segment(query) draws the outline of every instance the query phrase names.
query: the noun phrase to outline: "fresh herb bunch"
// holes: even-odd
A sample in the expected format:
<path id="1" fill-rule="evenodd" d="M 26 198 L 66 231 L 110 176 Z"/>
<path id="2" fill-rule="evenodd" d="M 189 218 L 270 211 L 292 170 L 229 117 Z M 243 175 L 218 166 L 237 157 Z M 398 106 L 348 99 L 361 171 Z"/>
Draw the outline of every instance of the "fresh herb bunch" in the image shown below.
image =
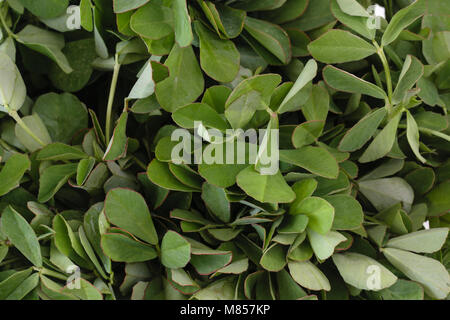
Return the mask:
<path id="1" fill-rule="evenodd" d="M 450 256 L 448 234 L 450 219 L 450 126 L 450 6 L 443 0 L 212 0 L 0 0 L 0 299 L 109 299 L 447 299 L 450 289 Z M 171 138 L 178 128 L 206 139 L 194 149 L 218 155 L 226 143 L 214 143 L 208 132 L 224 133 L 230 129 L 264 129 L 261 150 L 275 152 L 269 142 L 272 132 L 279 132 L 279 169 L 273 174 L 262 174 L 263 165 L 259 152 L 255 163 L 181 163 L 171 156 L 178 143 Z M 385 17 L 373 13 L 374 4 L 385 8 Z"/>

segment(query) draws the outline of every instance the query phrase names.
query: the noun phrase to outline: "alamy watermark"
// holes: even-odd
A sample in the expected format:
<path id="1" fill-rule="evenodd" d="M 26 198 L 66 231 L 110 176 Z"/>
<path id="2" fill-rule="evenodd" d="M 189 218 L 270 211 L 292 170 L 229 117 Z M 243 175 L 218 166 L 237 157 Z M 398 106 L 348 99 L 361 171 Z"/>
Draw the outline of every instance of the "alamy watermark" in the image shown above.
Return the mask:
<path id="1" fill-rule="evenodd" d="M 373 5 L 372 5 L 367 8 L 367 11 L 369 15 L 366 25 L 367 25 L 368 29 L 380 29 L 381 27 L 381 18 L 386 18 L 385 8 L 377 4 Z"/>
<path id="2" fill-rule="evenodd" d="M 80 7 L 76 5 L 69 5 L 66 11 L 67 16 L 66 25 L 66 27 L 70 30 L 82 29 L 81 28 L 81 16 Z"/>
<path id="3" fill-rule="evenodd" d="M 174 130 L 171 136 L 171 141 L 178 142 L 172 149 L 171 154 L 172 163 L 180 164 L 255 164 L 258 171 L 263 175 L 273 175 L 277 173 L 279 168 L 279 129 L 249 129 L 245 131 L 242 129 L 227 129 L 224 133 L 217 129 L 206 129 L 202 122 L 194 121 L 194 136 L 189 130 L 179 128 Z"/>

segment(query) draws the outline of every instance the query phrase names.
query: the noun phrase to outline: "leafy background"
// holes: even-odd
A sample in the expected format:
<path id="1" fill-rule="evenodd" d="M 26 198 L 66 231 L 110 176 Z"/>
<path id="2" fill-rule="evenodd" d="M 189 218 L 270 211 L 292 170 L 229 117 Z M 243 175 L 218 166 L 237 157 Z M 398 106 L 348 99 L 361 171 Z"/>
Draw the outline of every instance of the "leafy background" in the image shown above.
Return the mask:
<path id="1" fill-rule="evenodd" d="M 358 0 L 230 0 L 226 1 L 156 0 L 1 0 L 0 5 L 0 213 L 0 299 L 410 299 L 447 299 L 450 290 L 448 229 L 450 220 L 450 131 L 448 127 L 450 103 L 450 7 L 442 0 Z M 260 175 L 263 163 L 182 165 L 171 161 L 171 132 L 180 127 L 194 131 L 194 120 L 223 132 L 228 129 L 280 129 L 280 171 L 275 175 Z M 367 7 L 375 3 L 387 8 L 378 30 L 369 28 Z M 75 21 L 71 5 L 80 5 L 82 29 L 68 29 L 67 21 Z M 375 288 L 367 281 L 375 265 L 380 272 L 380 286 Z M 80 288 L 71 289 L 75 264 L 81 268 Z M 201 148 L 213 154 L 220 154 L 220 146 L 213 149 L 206 142 Z"/>

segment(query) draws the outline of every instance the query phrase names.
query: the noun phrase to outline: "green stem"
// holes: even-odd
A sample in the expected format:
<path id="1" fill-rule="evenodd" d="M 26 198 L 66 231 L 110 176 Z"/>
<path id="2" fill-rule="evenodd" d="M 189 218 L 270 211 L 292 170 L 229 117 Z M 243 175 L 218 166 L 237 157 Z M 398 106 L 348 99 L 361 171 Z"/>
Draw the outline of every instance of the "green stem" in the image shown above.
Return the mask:
<path id="1" fill-rule="evenodd" d="M 118 55 L 116 54 L 115 58 L 115 62 L 112 80 L 110 88 L 109 96 L 108 100 L 106 118 L 106 126 L 105 130 L 106 140 L 106 145 L 109 145 L 110 140 L 111 136 L 111 123 L 112 107 L 114 99 L 117 83 L 121 64 L 118 61 Z"/>
<path id="2" fill-rule="evenodd" d="M 17 37 L 11 30 L 7 25 L 5 18 L 1 12 L 0 13 L 0 19 L 1 23 L 6 31 L 10 37 L 14 38 L 18 38 Z"/>
<path id="3" fill-rule="evenodd" d="M 20 117 L 17 111 L 11 110 L 9 110 L 9 114 L 25 131 L 37 142 L 42 146 L 44 147 L 46 145 L 39 137 L 34 134 L 31 130 Z M 5 107 L 8 109 L 8 108 L 6 105 Z"/>
<path id="4" fill-rule="evenodd" d="M 389 106 L 390 108 L 392 105 L 392 99 L 393 91 L 391 74 L 388 61 L 385 55 L 383 48 L 379 46 L 377 42 L 373 39 L 373 44 L 377 49 L 377 53 L 380 58 L 381 61 L 385 72 L 386 82 L 388 94 Z"/>
<path id="5" fill-rule="evenodd" d="M 67 281 L 68 277 L 62 274 L 51 270 L 46 268 L 41 268 L 39 272 L 44 275 L 46 275 L 59 279 Z"/>

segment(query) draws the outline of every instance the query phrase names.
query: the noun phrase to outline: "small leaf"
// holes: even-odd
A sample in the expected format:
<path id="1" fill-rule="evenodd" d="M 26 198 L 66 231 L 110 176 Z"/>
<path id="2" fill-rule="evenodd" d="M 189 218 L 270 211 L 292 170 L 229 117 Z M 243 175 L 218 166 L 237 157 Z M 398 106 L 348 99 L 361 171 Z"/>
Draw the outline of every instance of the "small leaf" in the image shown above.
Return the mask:
<path id="1" fill-rule="evenodd" d="M 156 97 L 162 108 L 169 112 L 173 112 L 178 108 L 193 102 L 203 93 L 204 87 L 204 79 L 196 57 L 191 46 L 181 48 L 176 44 L 171 51 L 165 63 L 165 64 L 169 69 L 169 77 L 156 84 Z M 148 29 L 148 26 L 144 27 Z"/>
<path id="2" fill-rule="evenodd" d="M 321 290 L 330 291 L 331 287 L 329 281 L 319 268 L 309 261 L 299 262 L 292 262 L 292 261 L 288 263 L 289 270 L 292 277 L 299 285 L 308 289 L 317 291 Z"/>
<path id="3" fill-rule="evenodd" d="M 174 20 L 175 40 L 180 47 L 185 47 L 190 45 L 193 40 L 193 37 L 191 25 L 191 21 L 188 10 L 187 5 L 187 0 L 174 0 L 172 3 L 172 7 Z"/>
<path id="4" fill-rule="evenodd" d="M 402 114 L 400 113 L 391 119 L 388 123 L 375 138 L 359 159 L 359 163 L 365 163 L 374 161 L 379 159 L 383 157 L 391 151 L 396 139 L 396 135 L 399 122 Z"/>
<path id="5" fill-rule="evenodd" d="M 326 149 L 319 147 L 306 146 L 299 149 L 291 150 L 280 150 L 280 160 L 284 162 L 296 165 L 309 171 L 320 176 L 333 179 L 337 178 L 339 172 L 339 168 L 336 160 Z"/>
<path id="6" fill-rule="evenodd" d="M 24 103 L 26 98 L 26 89 L 25 84 L 19 70 L 15 64 L 8 55 L 0 51 L 0 69 L 1 73 L 0 82 L 0 106 L 8 107 L 11 111 L 16 111 L 20 109 Z"/>
<path id="7" fill-rule="evenodd" d="M 120 117 L 116 126 L 114 132 L 107 149 L 103 157 L 103 160 L 108 161 L 112 161 L 125 156 L 127 151 L 128 144 L 128 140 L 126 135 L 126 131 L 128 116 L 128 112 L 123 112 Z"/>
<path id="8" fill-rule="evenodd" d="M 208 30 L 201 22 L 197 21 L 195 24 L 195 28 L 200 40 L 200 63 L 202 68 L 209 76 L 217 81 L 226 83 L 234 80 L 238 74 L 240 63 L 240 54 L 232 41 L 221 39 L 215 34 Z"/>
<path id="9" fill-rule="evenodd" d="M 286 263 L 286 255 L 287 251 L 286 248 L 278 244 L 274 244 L 266 250 L 261 258 L 260 263 L 263 268 L 271 272 L 276 272 L 281 271 L 285 267 Z"/>
<path id="10" fill-rule="evenodd" d="M 422 163 L 426 163 L 427 161 L 420 153 L 419 148 L 420 144 L 419 135 L 419 130 L 416 122 L 414 118 L 408 110 L 407 112 L 407 139 L 410 146 L 412 150 L 416 156 Z"/>
<path id="11" fill-rule="evenodd" d="M 330 231 L 325 234 L 321 234 L 317 233 L 311 229 L 308 229 L 308 238 L 312 248 L 317 258 L 321 260 L 325 260 L 329 258 L 333 253 L 337 245 L 342 242 L 346 241 L 346 237 L 338 232 L 334 231 Z"/>
<path id="12" fill-rule="evenodd" d="M 202 188 L 202 193 L 201 197 L 207 206 L 212 212 L 212 213 L 222 221 L 227 223 L 230 222 L 231 209 L 230 204 L 226 197 L 226 193 L 224 189 L 215 186 L 205 182 Z"/>
<path id="13" fill-rule="evenodd" d="M 0 188 L 0 196 L 3 196 L 19 186 L 21 180 L 26 171 L 30 170 L 31 163 L 27 155 L 21 154 L 13 154 L 8 160 L 0 172 L 0 182 L 1 180 Z"/>
<path id="14" fill-rule="evenodd" d="M 46 160 L 61 161 L 68 160 L 77 160 L 82 159 L 88 157 L 88 155 L 78 148 L 74 147 L 61 143 L 54 143 L 46 146 L 41 150 L 39 152 L 36 159 L 41 161 Z"/>
<path id="15" fill-rule="evenodd" d="M 379 211 L 389 208 L 399 202 L 403 202 L 404 207 L 408 212 L 414 200 L 414 192 L 410 185 L 404 180 L 397 177 L 392 178 L 370 180 L 366 180 L 359 182 L 359 187 L 364 196 L 368 198 L 375 208 Z"/>
<path id="16" fill-rule="evenodd" d="M 426 11 L 427 2 L 422 0 L 417 0 L 408 6 L 398 11 L 392 18 L 383 34 L 382 40 L 381 42 L 382 46 L 385 46 L 396 40 L 402 31 L 425 13 Z"/>
<path id="17" fill-rule="evenodd" d="M 282 113 L 286 112 L 291 111 L 292 107 L 290 107 L 290 103 L 300 91 L 303 88 L 311 81 L 314 79 L 317 74 L 317 69 L 318 67 L 316 62 L 311 58 L 306 64 L 296 81 L 283 100 L 280 105 L 278 109 L 278 113 Z"/>
<path id="18" fill-rule="evenodd" d="M 308 216 L 309 220 L 308 227 L 316 232 L 324 235 L 330 231 L 333 222 L 334 216 L 334 208 L 325 200 L 321 198 L 317 197 L 308 197 L 302 201 L 295 207 L 291 207 L 290 213 L 294 215 L 300 215 L 300 214 Z"/>
<path id="19" fill-rule="evenodd" d="M 158 243 L 158 238 L 151 216 L 144 198 L 138 193 L 134 191 L 126 189 L 117 188 L 108 192 L 105 202 L 105 213 L 109 221 L 113 224 L 154 245 Z"/>
<path id="20" fill-rule="evenodd" d="M 36 51 L 48 57 L 57 63 L 62 70 L 67 73 L 71 73 L 73 70 L 65 55 L 61 51 L 65 44 L 64 37 L 60 34 L 50 31 L 39 28 L 33 25 L 29 24 L 17 34 L 17 41 L 25 45 L 31 49 Z"/>
<path id="21" fill-rule="evenodd" d="M 39 182 L 39 193 L 38 198 L 39 202 L 44 203 L 48 201 L 65 185 L 69 178 L 75 174 L 77 170 L 77 164 L 72 164 L 54 165 L 45 169 L 42 173 Z"/>
<path id="22" fill-rule="evenodd" d="M 1 231 L 22 254 L 37 267 L 42 267 L 42 262 L 41 249 L 35 233 L 26 220 L 16 211 L 9 205 L 3 212 L 1 218 Z"/>
<path id="23" fill-rule="evenodd" d="M 423 285 L 427 294 L 432 297 L 438 299 L 445 299 L 450 291 L 450 277 L 448 272 L 440 262 L 431 258 L 419 255 L 405 251 L 393 248 L 385 248 L 382 252 L 390 263 L 412 280 L 418 282 Z"/>
<path id="24" fill-rule="evenodd" d="M 191 247 L 190 243 L 177 233 L 172 231 L 168 231 L 164 236 L 161 245 L 161 261 L 163 265 L 169 268 L 175 269 L 180 268 L 184 268 L 190 260 L 191 256 Z"/>
<path id="25" fill-rule="evenodd" d="M 113 1 L 114 7 L 114 12 L 117 13 L 121 13 L 133 10 L 139 8 L 151 0 L 115 0 Z"/>
<path id="26" fill-rule="evenodd" d="M 353 93 L 358 93 L 368 95 L 377 98 L 382 99 L 386 99 L 386 93 L 379 87 L 373 84 L 355 76 L 347 72 L 337 68 L 333 66 L 328 66 L 323 69 L 323 76 L 326 83 L 331 87 L 336 90 Z"/>
<path id="27" fill-rule="evenodd" d="M 373 136 L 376 131 L 378 127 L 385 117 L 387 113 L 386 108 L 380 108 L 370 113 L 364 117 L 347 132 L 342 139 L 339 144 L 339 150 L 345 152 L 351 151 L 355 151 L 359 149 Z"/>
<path id="28" fill-rule="evenodd" d="M 249 195 L 260 202 L 277 203 L 287 203 L 292 202 L 295 198 L 295 194 L 286 182 L 279 171 L 274 175 L 262 175 L 256 171 L 253 167 L 250 166 L 240 172 L 237 176 L 237 184 Z"/>
<path id="29" fill-rule="evenodd" d="M 359 289 L 378 291 L 390 287 L 397 281 L 397 277 L 384 266 L 375 260 L 359 253 L 346 253 L 342 254 L 334 254 L 332 257 L 334 263 L 338 269 L 345 282 Z"/>
<path id="30" fill-rule="evenodd" d="M 408 90 L 410 90 L 417 81 L 423 76 L 424 68 L 420 60 L 413 56 L 408 55 L 405 60 L 402 69 L 398 82 L 393 94 L 392 99 L 392 103 L 396 104 L 400 103 L 407 94 Z"/>
<path id="31" fill-rule="evenodd" d="M 341 63 L 355 61 L 363 59 L 377 52 L 375 47 L 359 37 L 347 31 L 342 30 L 332 29 L 308 45 L 308 49 L 313 57 L 318 60 L 325 63 Z"/>
<path id="32" fill-rule="evenodd" d="M 106 233 L 101 236 L 101 244 L 104 254 L 110 258 L 114 261 L 119 262 L 126 262 L 131 263 L 142 262 L 154 259 L 158 256 L 156 251 L 153 247 L 140 242 L 136 241 L 125 235 L 117 233 Z"/>
<path id="33" fill-rule="evenodd" d="M 387 247 L 395 248 L 414 252 L 419 253 L 432 253 L 440 250 L 446 241 L 449 230 L 448 228 L 435 228 L 427 230 L 423 230 L 411 233 L 390 239 L 386 244 Z"/>

